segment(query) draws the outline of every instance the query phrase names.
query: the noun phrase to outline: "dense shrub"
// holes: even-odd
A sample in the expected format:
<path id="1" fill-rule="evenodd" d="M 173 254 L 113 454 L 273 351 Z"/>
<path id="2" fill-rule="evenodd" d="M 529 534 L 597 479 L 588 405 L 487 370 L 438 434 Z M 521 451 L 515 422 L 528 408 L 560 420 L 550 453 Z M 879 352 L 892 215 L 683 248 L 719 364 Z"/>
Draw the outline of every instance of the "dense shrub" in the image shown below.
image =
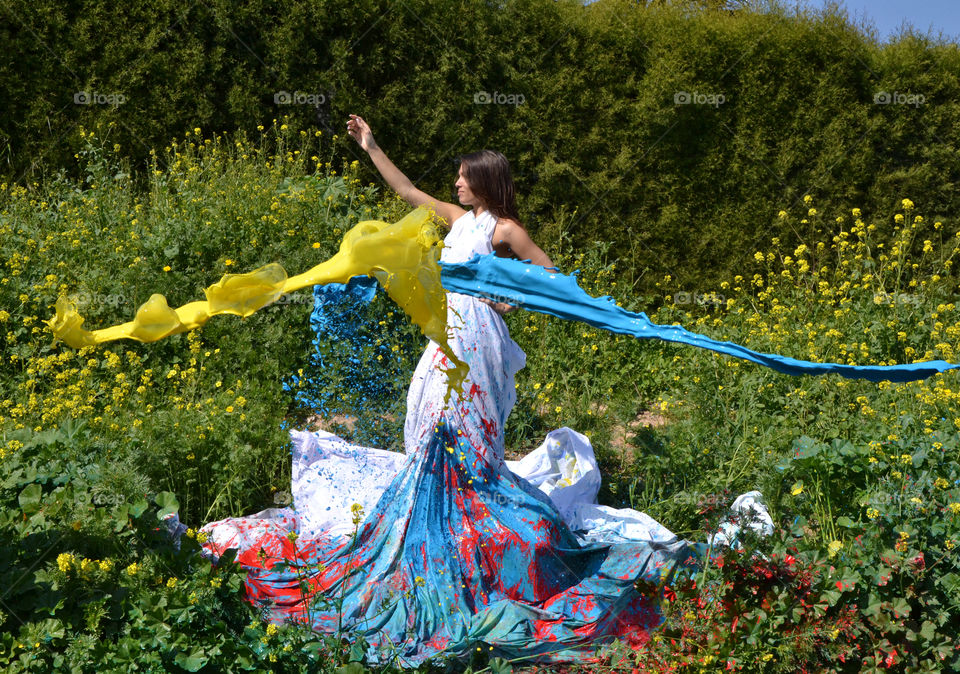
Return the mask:
<path id="1" fill-rule="evenodd" d="M 638 279 L 647 290 L 666 272 L 698 291 L 712 290 L 761 243 L 776 235 L 792 246 L 820 235 L 812 223 L 771 221 L 772 206 L 794 206 L 810 192 L 824 209 L 858 202 L 865 210 L 891 209 L 903 194 L 924 194 L 931 217 L 958 213 L 956 153 L 960 123 L 957 46 L 910 34 L 881 46 L 833 10 L 798 15 L 787 9 L 721 11 L 692 9 L 690 4 L 603 0 L 585 6 L 572 0 L 519 0 L 504 2 L 345 0 L 179 4 L 43 2 L 13 4 L 0 21 L 0 31 L 19 59 L 0 66 L 3 170 L 9 181 L 31 183 L 37 173 L 70 164 L 80 125 L 114 124 L 105 136 L 142 171 L 150 152 L 194 125 L 217 131 L 254 128 L 287 113 L 302 126 L 318 125 L 329 134 L 342 132 L 348 112 L 366 116 L 386 151 L 426 190 L 450 199 L 455 156 L 484 147 L 500 148 L 515 164 L 524 220 L 543 240 L 584 246 L 597 239 L 612 242 L 624 282 Z M 340 133 L 334 164 L 360 156 L 354 143 Z M 99 96 L 93 105 L 73 104 L 78 92 Z M 374 177 L 364 161 L 360 177 Z"/>

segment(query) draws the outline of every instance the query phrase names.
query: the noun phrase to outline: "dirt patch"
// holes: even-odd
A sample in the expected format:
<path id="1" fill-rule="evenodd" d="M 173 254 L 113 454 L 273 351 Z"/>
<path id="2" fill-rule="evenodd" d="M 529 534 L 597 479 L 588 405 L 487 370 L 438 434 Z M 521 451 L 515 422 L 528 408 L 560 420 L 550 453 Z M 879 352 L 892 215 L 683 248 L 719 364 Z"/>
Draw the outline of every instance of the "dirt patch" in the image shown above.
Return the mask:
<path id="1" fill-rule="evenodd" d="M 358 421 L 358 417 L 340 414 L 336 414 L 328 418 L 317 415 L 308 416 L 305 420 L 309 430 L 323 430 L 329 432 L 335 432 L 339 428 L 346 428 L 348 432 L 353 432 Z M 397 416 L 386 414 L 388 415 L 380 415 L 380 419 L 392 424 L 397 420 Z"/>
<path id="2" fill-rule="evenodd" d="M 662 415 L 645 409 L 632 420 L 624 424 L 618 424 L 612 427 L 610 445 L 621 457 L 625 461 L 631 461 L 635 456 L 636 448 L 630 443 L 630 439 L 639 429 L 653 429 L 665 427 L 669 421 Z"/>
<path id="3" fill-rule="evenodd" d="M 354 429 L 357 421 L 357 417 L 337 414 L 328 419 L 317 415 L 312 415 L 306 418 L 307 425 L 310 430 L 323 430 L 329 432 L 333 432 L 336 427 L 346 427 L 351 433 Z"/>

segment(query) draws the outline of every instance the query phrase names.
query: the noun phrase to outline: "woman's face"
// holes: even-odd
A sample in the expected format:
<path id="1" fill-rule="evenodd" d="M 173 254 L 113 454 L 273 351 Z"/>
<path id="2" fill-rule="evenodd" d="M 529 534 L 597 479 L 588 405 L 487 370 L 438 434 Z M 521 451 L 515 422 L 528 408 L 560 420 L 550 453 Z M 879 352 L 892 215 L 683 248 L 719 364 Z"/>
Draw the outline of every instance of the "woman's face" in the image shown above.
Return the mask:
<path id="1" fill-rule="evenodd" d="M 458 178 L 455 184 L 457 192 L 458 199 L 463 206 L 477 206 L 478 202 L 476 196 L 471 190 L 467 180 L 464 175 L 463 165 L 461 164 L 459 171 Z"/>

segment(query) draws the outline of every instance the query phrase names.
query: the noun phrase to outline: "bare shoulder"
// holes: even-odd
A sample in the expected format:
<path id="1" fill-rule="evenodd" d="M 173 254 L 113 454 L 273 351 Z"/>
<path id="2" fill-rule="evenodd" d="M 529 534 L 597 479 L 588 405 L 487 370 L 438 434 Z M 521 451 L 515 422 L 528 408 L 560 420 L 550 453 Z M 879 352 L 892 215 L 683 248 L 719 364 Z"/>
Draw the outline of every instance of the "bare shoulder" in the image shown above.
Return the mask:
<path id="1" fill-rule="evenodd" d="M 521 233 L 526 234 L 525 229 L 517 222 L 510 218 L 502 217 L 497 220 L 494 236 L 497 240 L 501 240 L 509 243 L 514 237 Z"/>
<path id="2" fill-rule="evenodd" d="M 538 265 L 552 267 L 553 263 L 543 250 L 533 241 L 524 227 L 513 219 L 507 218 L 500 218 L 497 223 L 493 238 L 493 244 L 495 249 L 521 260 L 528 260 Z"/>

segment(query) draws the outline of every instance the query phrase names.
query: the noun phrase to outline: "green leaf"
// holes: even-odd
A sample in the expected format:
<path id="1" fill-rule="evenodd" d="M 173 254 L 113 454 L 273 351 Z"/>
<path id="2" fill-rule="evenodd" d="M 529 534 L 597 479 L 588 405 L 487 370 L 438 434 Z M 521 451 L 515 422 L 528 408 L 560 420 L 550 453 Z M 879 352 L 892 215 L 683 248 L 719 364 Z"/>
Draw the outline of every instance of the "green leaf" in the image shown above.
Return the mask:
<path id="1" fill-rule="evenodd" d="M 23 489 L 18 498 L 19 503 L 24 512 L 29 514 L 39 510 L 42 493 L 42 489 L 39 484 L 33 483 Z"/>
<path id="2" fill-rule="evenodd" d="M 842 516 L 836 519 L 836 524 L 839 526 L 849 528 L 855 527 L 856 523 L 850 518 L 846 516 Z"/>
<path id="3" fill-rule="evenodd" d="M 936 581 L 946 591 L 951 594 L 958 592 L 960 589 L 960 576 L 957 574 L 952 572 L 944 575 Z"/>
<path id="4" fill-rule="evenodd" d="M 821 595 L 821 599 L 825 600 L 831 606 L 835 605 L 841 596 L 841 592 L 835 590 L 829 589 L 823 591 Z"/>
<path id="5" fill-rule="evenodd" d="M 158 519 L 162 519 L 169 515 L 177 513 L 179 509 L 179 504 L 175 496 L 172 492 L 160 492 L 156 498 L 156 503 L 161 509 L 157 514 Z"/>
<path id="6" fill-rule="evenodd" d="M 193 650 L 188 653 L 179 653 L 175 659 L 176 664 L 190 672 L 197 672 L 207 663 L 208 659 L 203 649 L 196 646 Z"/>
<path id="7" fill-rule="evenodd" d="M 335 670 L 336 674 L 364 674 L 368 671 L 360 662 L 352 662 L 340 667 Z"/>
<path id="8" fill-rule="evenodd" d="M 896 618 L 902 619 L 910 615 L 911 607 L 904 597 L 898 597 L 893 600 L 892 605 L 892 609 Z"/>
<path id="9" fill-rule="evenodd" d="M 147 508 L 149 504 L 145 498 L 142 498 L 129 505 L 128 510 L 129 517 L 138 518 Z"/>

